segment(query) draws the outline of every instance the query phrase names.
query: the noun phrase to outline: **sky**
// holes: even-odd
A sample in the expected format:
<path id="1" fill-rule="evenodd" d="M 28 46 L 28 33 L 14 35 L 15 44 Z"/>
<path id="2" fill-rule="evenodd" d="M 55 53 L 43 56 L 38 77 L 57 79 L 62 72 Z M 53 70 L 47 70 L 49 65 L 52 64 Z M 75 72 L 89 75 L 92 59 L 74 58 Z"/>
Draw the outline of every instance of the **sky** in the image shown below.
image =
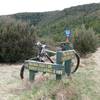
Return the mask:
<path id="1" fill-rule="evenodd" d="M 0 15 L 5 15 L 18 13 L 25 12 L 39 12 L 50 11 L 59 10 L 63 10 L 64 8 L 68 8 L 74 6 L 85 4 L 94 3 L 100 3 L 100 0 L 0 0 Z"/>

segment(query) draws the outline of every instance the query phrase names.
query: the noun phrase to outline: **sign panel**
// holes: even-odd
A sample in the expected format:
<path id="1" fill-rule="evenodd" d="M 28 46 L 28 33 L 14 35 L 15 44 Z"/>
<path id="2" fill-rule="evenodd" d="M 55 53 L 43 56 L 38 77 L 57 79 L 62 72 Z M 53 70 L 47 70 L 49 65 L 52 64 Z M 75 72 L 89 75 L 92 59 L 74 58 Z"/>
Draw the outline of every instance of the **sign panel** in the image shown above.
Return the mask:
<path id="1" fill-rule="evenodd" d="M 74 58 L 75 54 L 74 55 L 74 50 L 66 50 L 68 51 L 63 51 L 62 54 L 61 60 L 64 61 L 69 60 L 73 58 Z"/>
<path id="2" fill-rule="evenodd" d="M 26 62 L 24 62 L 29 64 L 27 65 L 29 70 L 32 70 L 37 71 L 50 73 L 57 74 L 62 74 L 64 70 L 64 66 L 63 66 L 59 64 L 46 63 L 42 62 L 34 61 L 30 60 L 26 60 Z"/>

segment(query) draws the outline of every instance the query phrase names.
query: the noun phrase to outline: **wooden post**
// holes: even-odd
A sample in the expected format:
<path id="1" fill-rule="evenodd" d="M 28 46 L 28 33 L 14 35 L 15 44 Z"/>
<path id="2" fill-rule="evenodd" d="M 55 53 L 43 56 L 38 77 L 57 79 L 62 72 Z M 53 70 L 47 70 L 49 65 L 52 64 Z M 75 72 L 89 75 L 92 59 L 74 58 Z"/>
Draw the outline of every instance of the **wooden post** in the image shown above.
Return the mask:
<path id="1" fill-rule="evenodd" d="M 56 64 L 62 64 L 61 58 L 62 54 L 60 51 L 57 51 L 56 56 Z M 56 74 L 56 80 L 61 80 L 62 76 L 61 74 Z"/>
<path id="2" fill-rule="evenodd" d="M 29 79 L 30 81 L 34 81 L 35 77 L 35 73 L 38 71 L 30 70 L 29 71 Z"/>
<path id="3" fill-rule="evenodd" d="M 65 66 L 64 70 L 65 68 L 65 73 L 69 76 L 70 76 L 71 70 L 71 59 L 68 60 L 67 59 L 64 63 L 64 68 Z M 65 46 L 67 47 L 64 49 L 68 50 L 71 50 L 69 42 L 68 44 L 67 42 Z"/>

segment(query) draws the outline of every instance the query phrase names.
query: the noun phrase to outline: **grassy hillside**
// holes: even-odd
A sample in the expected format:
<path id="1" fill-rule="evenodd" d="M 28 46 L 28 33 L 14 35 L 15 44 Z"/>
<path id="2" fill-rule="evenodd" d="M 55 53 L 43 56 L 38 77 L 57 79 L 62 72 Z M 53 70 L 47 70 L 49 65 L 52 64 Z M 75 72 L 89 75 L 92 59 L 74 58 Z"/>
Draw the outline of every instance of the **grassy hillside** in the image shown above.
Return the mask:
<path id="1" fill-rule="evenodd" d="M 85 30 L 92 29 L 93 29 L 91 33 L 89 30 L 89 34 L 92 33 L 94 34 L 95 33 L 99 35 L 100 37 L 100 3 L 97 4 L 93 3 L 95 4 L 90 4 L 77 6 L 75 7 L 67 8 L 61 11 L 54 11 L 39 13 L 41 12 L 33 13 L 20 13 L 11 15 L 3 16 L 0 17 L 0 54 L 0 59 L 3 59 L 0 61 L 5 61 L 5 57 L 6 58 L 6 61 L 9 61 L 9 59 L 13 60 L 13 58 L 19 56 L 17 59 L 23 59 L 25 54 L 28 54 L 26 55 L 27 57 L 32 55 L 27 55 L 29 54 L 33 54 L 34 56 L 34 52 L 30 52 L 32 48 L 32 45 L 30 45 L 31 47 L 29 48 L 29 42 L 34 45 L 34 43 L 33 42 L 39 39 L 41 41 L 45 41 L 50 44 L 54 44 L 58 42 L 64 41 L 65 39 L 64 33 L 64 29 L 67 28 L 71 30 L 73 34 L 79 33 L 79 31 L 77 30 L 81 29 L 81 26 L 85 25 Z M 22 51 L 22 47 L 19 45 L 23 43 L 23 47 L 27 48 L 30 50 L 25 49 L 23 49 L 27 51 Z M 32 39 L 27 39 L 27 35 L 30 37 Z M 12 47 L 14 47 L 14 49 L 12 52 Z M 81 36 L 83 35 L 81 31 Z M 27 42 L 27 47 L 25 42 Z M 20 55 L 21 53 L 23 56 L 23 57 Z M 19 51 L 17 54 L 16 51 Z M 16 36 L 18 37 L 16 40 Z M 82 47 L 84 46 L 82 45 L 81 45 Z M 13 53 L 13 54 L 10 53 L 14 52 Z M 85 32 L 84 29 L 83 31 Z M 32 37 L 29 36 L 34 36 Z M 85 41 L 84 43 L 86 44 Z M 13 36 L 14 38 L 12 38 Z M 12 40 L 14 39 L 14 41 Z M 15 46 L 16 44 L 16 48 Z M 6 57 L 4 56 L 8 56 Z M 11 46 L 8 46 L 9 45 Z"/>
<path id="2" fill-rule="evenodd" d="M 66 27 L 72 30 L 73 33 L 75 33 L 75 31 L 78 27 L 79 29 L 81 25 L 84 24 L 87 29 L 89 28 L 93 28 L 96 33 L 99 34 L 100 32 L 100 5 L 99 3 L 97 4 L 90 4 L 77 6 L 69 8 L 67 8 L 61 11 L 55 11 L 39 13 L 40 12 L 36 13 L 21 13 L 13 15 L 10 16 L 18 20 L 22 20 L 25 21 L 30 22 L 30 25 L 32 25 L 36 26 L 38 36 L 43 38 L 44 39 L 44 37 L 47 38 L 45 41 L 47 41 L 51 42 L 52 40 L 55 41 L 63 41 L 64 39 L 64 34 L 63 36 L 64 30 Z M 49 39 L 48 38 L 51 38 L 51 40 Z M 49 34 L 49 37 L 48 36 Z"/>
<path id="3" fill-rule="evenodd" d="M 16 19 L 16 21 L 19 20 L 25 21 L 29 23 L 31 24 L 29 25 L 36 25 L 34 26 L 38 27 L 39 32 L 38 33 L 43 36 L 45 34 L 49 34 L 49 35 L 51 34 L 55 35 L 53 34 L 58 34 L 63 32 L 65 27 L 69 27 L 68 28 L 74 29 L 80 26 L 80 25 L 85 24 L 86 28 L 93 27 L 93 29 L 97 32 L 95 33 L 100 33 L 100 27 L 99 29 L 100 25 L 100 3 L 94 3 L 92 4 L 82 5 L 69 8 L 67 8 L 61 11 L 54 11 L 39 13 L 41 12 L 33 13 L 20 13 L 12 15 L 7 15 L 10 16 L 12 18 Z"/>

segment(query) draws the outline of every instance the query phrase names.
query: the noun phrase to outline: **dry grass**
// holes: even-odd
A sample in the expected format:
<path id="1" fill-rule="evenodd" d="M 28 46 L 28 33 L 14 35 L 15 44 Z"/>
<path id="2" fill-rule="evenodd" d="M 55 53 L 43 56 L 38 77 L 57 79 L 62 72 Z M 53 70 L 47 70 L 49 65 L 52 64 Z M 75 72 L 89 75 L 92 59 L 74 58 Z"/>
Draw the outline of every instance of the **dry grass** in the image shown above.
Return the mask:
<path id="1" fill-rule="evenodd" d="M 31 83 L 28 81 L 27 75 L 28 76 L 26 71 L 26 75 L 26 79 L 22 81 L 20 80 L 19 73 L 21 65 L 9 65 L 1 64 L 0 67 L 0 100 L 100 100 L 100 64 L 99 59 L 100 61 L 100 47 L 96 52 L 89 57 L 81 60 L 84 65 L 84 67 L 80 67 L 78 71 L 78 72 L 73 75 L 72 74 L 72 79 L 69 78 L 64 76 L 62 80 L 60 81 L 56 81 L 54 76 L 50 76 L 50 79 L 36 80 L 35 82 Z"/>

